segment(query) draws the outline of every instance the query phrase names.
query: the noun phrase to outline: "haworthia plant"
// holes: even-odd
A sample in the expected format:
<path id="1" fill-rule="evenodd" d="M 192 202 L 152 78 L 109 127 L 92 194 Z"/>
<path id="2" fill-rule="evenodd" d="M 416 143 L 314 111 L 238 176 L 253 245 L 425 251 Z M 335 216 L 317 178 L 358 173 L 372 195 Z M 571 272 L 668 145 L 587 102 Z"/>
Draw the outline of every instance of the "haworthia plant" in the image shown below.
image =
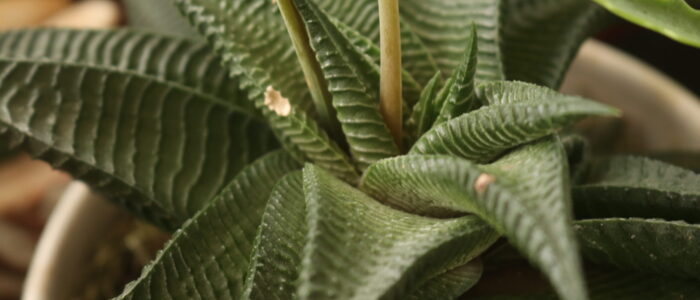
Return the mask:
<path id="1" fill-rule="evenodd" d="M 401 0 L 395 9 L 379 12 L 376 0 L 161 0 L 148 7 L 177 8 L 183 14 L 160 17 L 138 1 L 128 3 L 132 20 L 141 19 L 153 32 L 124 29 L 103 31 L 43 29 L 13 31 L 0 34 L 0 150 L 23 149 L 89 183 L 95 190 L 142 218 L 174 233 L 172 239 L 137 279 L 125 287 L 118 299 L 453 299 L 634 299 L 697 298 L 699 196 L 700 176 L 688 170 L 648 159 L 627 157 L 599 158 L 586 156 L 583 138 L 558 135 L 583 117 L 619 115 L 615 108 L 555 91 L 579 45 L 608 19 L 605 9 L 588 0 Z M 390 80 L 401 83 L 404 137 L 392 137 L 380 108 L 381 52 L 379 22 L 392 15 L 400 26 L 391 37 L 400 39 L 402 62 Z M 496 291 L 488 289 L 494 252 L 509 244 L 545 281 L 543 290 L 509 293 L 510 280 Z M 177 29 L 181 37 L 158 34 L 176 28 L 193 28 L 196 36 Z M 509 271 L 513 266 L 502 264 L 496 267 Z"/>

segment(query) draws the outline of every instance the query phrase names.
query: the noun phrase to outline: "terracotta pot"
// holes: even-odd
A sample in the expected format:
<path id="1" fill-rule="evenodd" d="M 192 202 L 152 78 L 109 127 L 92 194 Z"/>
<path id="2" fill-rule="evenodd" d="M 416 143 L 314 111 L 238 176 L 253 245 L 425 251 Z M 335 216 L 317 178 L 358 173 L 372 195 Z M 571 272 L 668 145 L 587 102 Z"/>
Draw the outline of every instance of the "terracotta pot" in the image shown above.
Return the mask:
<path id="1" fill-rule="evenodd" d="M 648 150 L 700 150 L 700 100 L 678 84 L 638 60 L 598 42 L 589 41 L 582 48 L 567 77 L 563 90 L 606 102 L 623 110 L 625 114 L 624 122 L 627 129 L 623 136 L 624 142 Z M 82 183 L 76 182 L 66 192 L 52 216 L 41 238 L 24 287 L 23 300 L 64 300 L 73 288 L 73 275 L 86 264 L 86 257 L 101 237 L 121 215 L 118 209 L 99 197 L 92 196 Z"/>

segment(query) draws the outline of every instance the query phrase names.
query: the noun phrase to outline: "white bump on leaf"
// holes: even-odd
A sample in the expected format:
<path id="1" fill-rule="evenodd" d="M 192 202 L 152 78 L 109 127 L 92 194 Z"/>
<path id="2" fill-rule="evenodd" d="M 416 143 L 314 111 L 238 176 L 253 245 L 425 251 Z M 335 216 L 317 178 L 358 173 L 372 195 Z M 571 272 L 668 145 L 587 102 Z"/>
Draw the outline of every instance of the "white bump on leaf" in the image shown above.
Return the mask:
<path id="1" fill-rule="evenodd" d="M 281 95 L 282 94 L 271 86 L 266 87 L 265 95 L 264 104 L 270 109 L 274 111 L 279 116 L 288 116 L 291 111 L 291 106 L 289 100 Z"/>
<path id="2" fill-rule="evenodd" d="M 482 194 L 488 187 L 491 183 L 495 181 L 495 177 L 491 175 L 484 173 L 483 173 L 476 179 L 474 183 L 474 187 L 475 191 L 479 194 Z"/>

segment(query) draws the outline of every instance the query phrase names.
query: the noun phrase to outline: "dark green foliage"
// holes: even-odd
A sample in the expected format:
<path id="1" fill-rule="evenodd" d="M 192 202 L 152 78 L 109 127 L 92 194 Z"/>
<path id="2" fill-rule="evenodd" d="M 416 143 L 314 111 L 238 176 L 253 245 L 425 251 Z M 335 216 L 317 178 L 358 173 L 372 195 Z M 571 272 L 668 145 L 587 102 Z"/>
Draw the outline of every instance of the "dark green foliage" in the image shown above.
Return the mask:
<path id="1" fill-rule="evenodd" d="M 406 155 L 401 152 L 386 126 L 379 107 L 379 19 L 376 0 L 289 0 L 278 7 L 273 1 L 253 0 L 151 0 L 166 13 L 175 3 L 184 17 L 155 15 L 139 1 L 128 2 L 134 24 L 194 37 L 185 39 L 129 30 L 95 31 L 41 29 L 0 33 L 0 145 L 5 151 L 22 148 L 88 182 L 93 188 L 142 217 L 175 232 L 172 239 L 136 281 L 126 287 L 120 299 L 455 299 L 471 289 L 476 299 L 639 299 L 698 298 L 698 224 L 700 217 L 700 176 L 690 171 L 648 159 L 621 157 L 589 162 L 584 139 L 569 135 L 559 138 L 559 132 L 587 116 L 616 116 L 619 112 L 602 104 L 555 91 L 578 47 L 608 16 L 590 0 L 400 0 L 400 8 Z M 506 244 L 541 284 L 528 290 L 512 292 L 517 283 L 504 275 L 502 288 L 489 291 L 478 284 L 492 282 L 494 269 L 519 271 L 517 266 L 493 259 Z M 300 28 L 287 32 L 279 10 L 298 18 Z M 311 91 L 326 96 L 330 117 L 312 100 Z M 298 60 L 294 47 L 302 40 L 312 59 Z M 307 80 L 311 69 L 319 80 Z M 490 249 L 502 237 L 497 250 Z"/>

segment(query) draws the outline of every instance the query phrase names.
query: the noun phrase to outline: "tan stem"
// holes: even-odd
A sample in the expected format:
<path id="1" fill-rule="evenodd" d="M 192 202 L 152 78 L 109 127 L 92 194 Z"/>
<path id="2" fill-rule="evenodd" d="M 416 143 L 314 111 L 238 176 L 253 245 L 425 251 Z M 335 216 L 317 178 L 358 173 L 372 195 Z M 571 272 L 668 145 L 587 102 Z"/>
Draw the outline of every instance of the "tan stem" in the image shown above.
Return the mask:
<path id="1" fill-rule="evenodd" d="M 314 103 L 318 117 L 326 129 L 330 130 L 332 134 L 340 131 L 340 126 L 335 118 L 335 113 L 332 104 L 332 98 L 327 88 L 327 83 L 324 77 L 320 66 L 311 47 L 305 25 L 292 0 L 276 0 L 277 4 L 283 17 L 288 32 L 292 41 Z"/>
<path id="2" fill-rule="evenodd" d="M 402 112 L 401 51 L 400 42 L 399 7 L 398 0 L 378 0 L 379 8 L 380 34 L 380 43 L 381 53 L 380 70 L 381 74 L 380 85 L 380 108 L 386 123 L 394 138 L 398 146 L 401 147 L 402 141 Z"/>

